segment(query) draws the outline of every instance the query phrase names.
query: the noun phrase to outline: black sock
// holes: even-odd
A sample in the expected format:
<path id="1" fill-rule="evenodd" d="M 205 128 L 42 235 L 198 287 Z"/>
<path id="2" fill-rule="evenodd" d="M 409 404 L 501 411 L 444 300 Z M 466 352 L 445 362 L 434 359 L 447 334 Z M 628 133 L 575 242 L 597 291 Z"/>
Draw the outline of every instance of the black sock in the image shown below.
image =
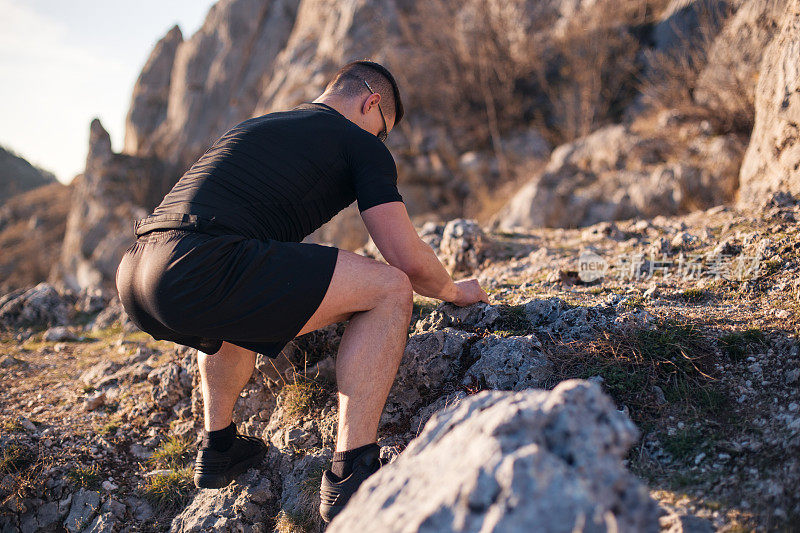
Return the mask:
<path id="1" fill-rule="evenodd" d="M 209 432 L 203 429 L 203 434 L 201 448 L 209 448 L 219 452 L 223 452 L 229 449 L 233 443 L 233 439 L 237 432 L 235 424 L 232 421 L 231 424 L 225 428 Z"/>
<path id="2" fill-rule="evenodd" d="M 341 479 L 345 478 L 351 474 L 354 461 L 364 452 L 371 449 L 379 450 L 380 449 L 376 442 L 356 448 L 340 452 L 334 452 L 332 460 L 332 465 L 331 470 L 334 475 Z"/>

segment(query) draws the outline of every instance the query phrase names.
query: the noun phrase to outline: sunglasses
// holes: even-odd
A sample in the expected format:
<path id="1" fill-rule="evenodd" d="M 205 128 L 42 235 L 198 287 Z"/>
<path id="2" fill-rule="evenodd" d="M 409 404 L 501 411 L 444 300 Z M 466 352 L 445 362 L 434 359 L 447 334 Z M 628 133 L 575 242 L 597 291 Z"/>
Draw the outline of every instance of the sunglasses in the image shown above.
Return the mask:
<path id="1" fill-rule="evenodd" d="M 387 127 L 385 118 L 379 103 L 378 107 L 383 123 L 383 129 L 379 132 L 377 136 L 380 141 L 385 142 L 388 136 Z M 368 84 L 366 80 L 362 80 L 367 88 L 371 93 L 375 93 Z"/>

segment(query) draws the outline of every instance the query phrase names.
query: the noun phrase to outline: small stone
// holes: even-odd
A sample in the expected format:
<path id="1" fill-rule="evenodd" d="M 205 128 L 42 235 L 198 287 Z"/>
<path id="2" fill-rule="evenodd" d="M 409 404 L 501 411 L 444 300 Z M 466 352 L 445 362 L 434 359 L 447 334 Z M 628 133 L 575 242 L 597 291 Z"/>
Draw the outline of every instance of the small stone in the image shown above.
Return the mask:
<path id="1" fill-rule="evenodd" d="M 140 459 L 146 459 L 152 456 L 152 451 L 144 446 L 137 444 L 132 444 L 129 449 L 130 453 L 136 457 Z"/>
<path id="2" fill-rule="evenodd" d="M 110 481 L 107 480 L 102 483 L 102 488 L 105 490 L 109 492 L 116 490 L 119 486 L 115 484 Z"/>
<path id="3" fill-rule="evenodd" d="M 652 388 L 654 395 L 655 400 L 658 405 L 664 405 L 668 403 L 664 393 L 662 389 L 659 386 L 655 385 Z"/>
<path id="4" fill-rule="evenodd" d="M 43 338 L 45 341 L 52 342 L 67 341 L 69 342 L 79 340 L 67 327 L 63 326 L 56 326 L 47 330 L 44 334 Z"/>
<path id="5" fill-rule="evenodd" d="M 106 397 L 105 392 L 100 391 L 100 392 L 95 393 L 85 399 L 84 406 L 87 411 L 91 411 L 101 406 L 105 403 Z"/>
<path id="6" fill-rule="evenodd" d="M 695 465 L 699 465 L 703 460 L 706 456 L 707 455 L 703 452 L 702 452 L 696 456 L 694 460 Z"/>
<path id="7" fill-rule="evenodd" d="M 38 428 L 34 425 L 32 421 L 24 417 L 20 417 L 19 422 L 25 429 L 29 431 L 34 432 L 38 431 Z"/>
<path id="8" fill-rule="evenodd" d="M 700 240 L 695 236 L 686 232 L 679 232 L 670 242 L 671 246 L 676 248 L 679 247 L 687 247 L 693 245 Z"/>

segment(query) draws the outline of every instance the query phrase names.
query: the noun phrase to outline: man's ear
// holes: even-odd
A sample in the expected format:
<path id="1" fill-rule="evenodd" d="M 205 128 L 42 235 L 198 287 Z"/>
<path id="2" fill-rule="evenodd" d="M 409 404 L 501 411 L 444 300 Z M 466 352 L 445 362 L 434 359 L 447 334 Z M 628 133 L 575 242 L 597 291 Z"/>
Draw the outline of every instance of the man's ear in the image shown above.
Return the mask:
<path id="1" fill-rule="evenodd" d="M 376 106 L 380 103 L 381 97 L 379 93 L 374 93 L 366 99 L 362 105 L 362 114 L 367 114 L 371 106 Z"/>

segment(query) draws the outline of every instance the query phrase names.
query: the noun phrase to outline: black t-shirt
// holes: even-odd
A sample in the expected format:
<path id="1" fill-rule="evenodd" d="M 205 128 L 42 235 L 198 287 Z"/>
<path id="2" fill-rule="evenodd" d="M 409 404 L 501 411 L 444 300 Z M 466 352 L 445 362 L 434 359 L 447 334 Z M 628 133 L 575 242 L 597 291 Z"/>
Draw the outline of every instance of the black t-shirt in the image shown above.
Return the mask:
<path id="1" fill-rule="evenodd" d="M 154 211 L 153 216 L 165 213 L 191 214 L 210 217 L 231 232 L 252 238 L 299 242 L 355 200 L 360 212 L 382 203 L 403 200 L 397 189 L 397 170 L 390 152 L 378 138 L 349 120 L 334 109 L 322 103 L 304 103 L 291 110 L 271 113 L 243 121 L 221 136 L 195 164 L 183 175 Z"/>

